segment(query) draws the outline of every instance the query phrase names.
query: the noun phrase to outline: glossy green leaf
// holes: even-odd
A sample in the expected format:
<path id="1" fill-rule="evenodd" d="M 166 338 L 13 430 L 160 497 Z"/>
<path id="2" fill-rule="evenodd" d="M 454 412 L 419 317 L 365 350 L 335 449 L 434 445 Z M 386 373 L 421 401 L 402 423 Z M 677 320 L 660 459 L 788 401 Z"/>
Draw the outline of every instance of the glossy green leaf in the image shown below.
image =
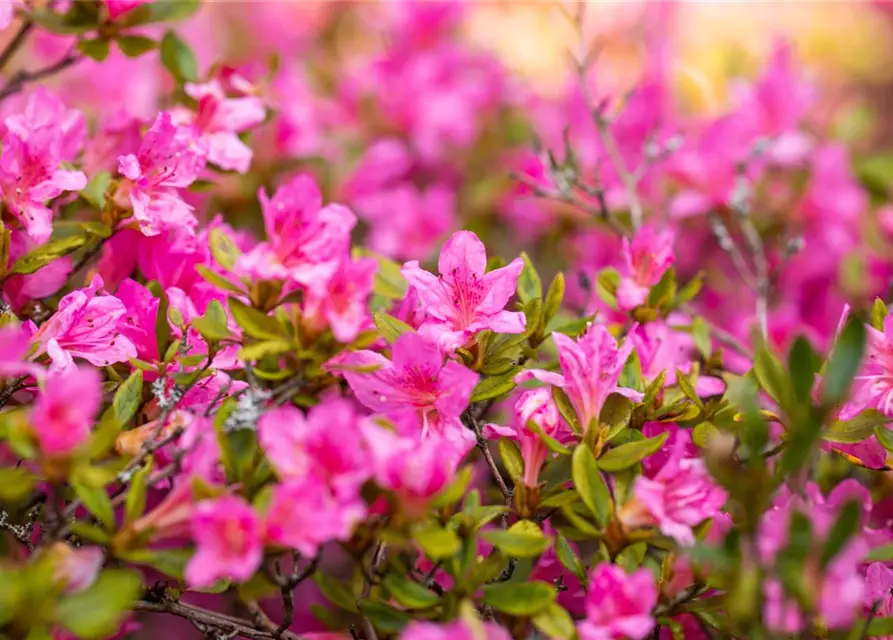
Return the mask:
<path id="1" fill-rule="evenodd" d="M 502 583 L 487 585 L 483 588 L 483 603 L 492 607 L 498 611 L 514 616 L 533 616 L 544 610 L 555 601 L 556 593 L 553 587 L 543 582 L 536 581 L 519 583 Z"/>
<path id="2" fill-rule="evenodd" d="M 395 600 L 401 605 L 409 609 L 424 609 L 432 607 L 436 605 L 440 602 L 440 597 L 424 586 L 394 573 L 386 575 L 383 581 L 384 586 Z"/>
<path id="3" fill-rule="evenodd" d="M 115 419 L 119 426 L 126 425 L 136 414 L 142 402 L 143 382 L 143 370 L 136 369 L 119 387 L 114 396 L 112 405 L 114 412 Z"/>
<path id="4" fill-rule="evenodd" d="M 490 542 L 501 551 L 510 557 L 523 558 L 531 558 L 541 556 L 551 545 L 551 540 L 543 534 L 542 530 L 534 522 L 527 520 L 521 520 L 510 527 L 507 531 L 499 530 L 489 531 L 481 534 L 483 538 Z"/>
<path id="5" fill-rule="evenodd" d="M 612 473 L 628 469 L 659 450 L 663 445 L 670 434 L 666 432 L 654 437 L 618 446 L 604 453 L 598 460 L 598 466 L 601 470 Z"/>
<path id="6" fill-rule="evenodd" d="M 500 458 L 509 475 L 515 483 L 523 476 L 524 466 L 523 460 L 518 445 L 512 440 L 504 437 L 499 439 L 497 444 Z"/>
<path id="7" fill-rule="evenodd" d="M 454 556 L 461 548 L 461 541 L 457 534 L 452 530 L 436 526 L 430 526 L 414 530 L 411 535 L 412 538 L 423 552 L 431 559 L 436 561 Z"/>
<path id="8" fill-rule="evenodd" d="M 83 591 L 61 598 L 55 608 L 54 619 L 62 626 L 79 638 L 88 639 L 109 637 L 117 630 L 121 622 L 129 613 L 139 595 L 142 584 L 139 574 L 128 570 L 108 569 L 101 573 L 94 584 Z"/>
<path id="9" fill-rule="evenodd" d="M 276 340 L 287 338 L 284 328 L 275 317 L 269 316 L 258 310 L 248 306 L 234 298 L 229 298 L 229 308 L 234 320 L 249 336 L 260 339 Z"/>
<path id="10" fill-rule="evenodd" d="M 865 347 L 866 335 L 865 327 L 859 318 L 852 316 L 847 322 L 834 346 L 823 381 L 822 392 L 823 400 L 830 405 L 836 405 L 844 400 L 861 363 Z"/>
<path id="11" fill-rule="evenodd" d="M 59 258 L 70 254 L 84 246 L 89 238 L 85 235 L 75 235 L 46 243 L 40 246 L 16 260 L 9 272 L 11 274 L 20 274 L 25 275 L 34 273 L 51 262 Z"/>
<path id="12" fill-rule="evenodd" d="M 173 31 L 167 31 L 162 39 L 160 46 L 160 58 L 164 67 L 170 71 L 177 81 L 196 81 L 198 77 L 198 66 L 195 55 L 189 46 Z"/>
<path id="13" fill-rule="evenodd" d="M 402 335 L 406 333 L 414 332 L 414 329 L 409 325 L 401 320 L 381 311 L 373 312 L 373 319 L 375 324 L 382 336 L 392 345 Z"/>
<path id="14" fill-rule="evenodd" d="M 501 397 L 509 393 L 517 386 L 514 380 L 517 375 L 522 369 L 521 367 L 514 367 L 508 373 L 498 376 L 486 377 L 479 381 L 472 392 L 470 400 L 472 403 Z"/>
<path id="15" fill-rule="evenodd" d="M 574 451 L 572 462 L 572 475 L 574 484 L 582 500 L 601 526 L 607 526 L 613 508 L 610 492 L 599 469 L 594 455 L 586 446 L 581 444 Z"/>
<path id="16" fill-rule="evenodd" d="M 520 256 L 524 264 L 518 279 L 517 290 L 518 296 L 522 302 L 526 304 L 533 299 L 542 297 L 542 283 L 539 275 L 529 256 L 523 251 Z"/>

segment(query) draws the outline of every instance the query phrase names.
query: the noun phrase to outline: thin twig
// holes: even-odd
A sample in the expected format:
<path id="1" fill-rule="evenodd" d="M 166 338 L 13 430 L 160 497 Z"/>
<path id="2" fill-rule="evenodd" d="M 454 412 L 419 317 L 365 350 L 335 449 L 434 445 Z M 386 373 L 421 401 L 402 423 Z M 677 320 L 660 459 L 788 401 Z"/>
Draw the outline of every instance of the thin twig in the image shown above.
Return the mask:
<path id="1" fill-rule="evenodd" d="M 23 22 L 18 31 L 13 38 L 0 54 L 0 70 L 4 69 L 8 63 L 25 42 L 34 27 L 34 23 L 30 21 Z"/>
<path id="2" fill-rule="evenodd" d="M 31 71 L 20 70 L 13 74 L 4 86 L 0 90 L 0 101 L 4 100 L 10 96 L 20 92 L 28 83 L 43 80 L 52 76 L 75 64 L 83 58 L 73 50 L 56 62 L 46 67 Z"/>
<path id="3" fill-rule="evenodd" d="M 197 606 L 166 600 L 155 602 L 140 600 L 133 606 L 136 611 L 156 613 L 166 613 L 180 617 L 202 625 L 206 625 L 225 632 L 234 632 L 238 635 L 249 639 L 264 640 L 275 638 L 273 631 L 259 629 L 248 621 L 223 615 Z M 280 637 L 290 640 L 301 640 L 301 636 L 291 632 L 284 632 Z"/>

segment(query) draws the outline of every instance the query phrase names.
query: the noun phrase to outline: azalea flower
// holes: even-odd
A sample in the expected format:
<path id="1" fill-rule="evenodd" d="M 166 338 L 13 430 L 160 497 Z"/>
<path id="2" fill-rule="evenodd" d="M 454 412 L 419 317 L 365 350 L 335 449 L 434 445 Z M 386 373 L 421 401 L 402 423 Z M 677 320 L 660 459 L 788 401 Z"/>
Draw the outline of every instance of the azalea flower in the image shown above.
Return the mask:
<path id="1" fill-rule="evenodd" d="M 70 454 L 88 440 L 101 402 L 100 375 L 92 368 L 73 368 L 49 375 L 46 385 L 35 402 L 30 418 L 34 433 L 41 451 L 45 456 L 64 456 Z"/>
<path id="2" fill-rule="evenodd" d="M 621 310 L 629 310 L 644 303 L 652 286 L 656 285 L 666 271 L 674 263 L 673 246 L 673 233 L 667 230 L 658 231 L 650 225 L 644 225 L 636 234 L 632 241 L 623 237 L 622 246 L 624 266 L 616 295 L 618 306 Z"/>
<path id="3" fill-rule="evenodd" d="M 656 622 L 651 612 L 657 603 L 657 590 L 651 570 L 644 568 L 640 569 L 629 575 L 619 566 L 601 562 L 592 573 L 586 601 L 586 619 L 577 626 L 581 640 L 619 640 L 623 638 L 634 640 L 641 640 L 648 636 Z"/>
<path id="4" fill-rule="evenodd" d="M 258 570 L 262 559 L 262 522 L 252 507 L 242 499 L 234 496 L 227 496 L 214 500 L 203 501 L 196 506 L 191 517 L 191 532 L 197 546 L 196 552 L 188 562 L 185 572 L 186 582 L 192 587 L 207 587 L 224 578 L 231 578 L 236 581 L 246 581 Z"/>
<path id="5" fill-rule="evenodd" d="M 486 329 L 499 333 L 523 333 L 525 328 L 524 313 L 504 311 L 504 307 L 515 292 L 518 278 L 524 263 L 519 257 L 505 267 L 486 272 L 487 260 L 485 246 L 473 232 L 458 231 L 443 245 L 438 262 L 439 278 L 420 268 L 417 261 L 406 262 L 401 272 L 417 293 L 431 320 L 423 324 L 419 331 L 432 336 L 438 343 L 449 349 L 460 346 L 476 333 Z"/>

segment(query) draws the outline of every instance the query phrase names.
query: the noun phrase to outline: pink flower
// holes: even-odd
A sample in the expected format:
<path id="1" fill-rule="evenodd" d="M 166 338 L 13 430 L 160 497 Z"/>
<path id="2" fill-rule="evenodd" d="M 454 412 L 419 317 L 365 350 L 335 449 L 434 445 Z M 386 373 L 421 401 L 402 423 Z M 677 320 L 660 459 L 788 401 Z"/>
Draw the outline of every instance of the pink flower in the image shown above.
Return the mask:
<path id="1" fill-rule="evenodd" d="M 38 365 L 25 360 L 31 349 L 28 333 L 20 327 L 15 325 L 0 326 L 0 377 L 14 377 L 24 375 L 32 375 L 40 378 L 44 373 L 44 369 Z"/>
<path id="2" fill-rule="evenodd" d="M 650 225 L 645 225 L 636 234 L 632 241 L 626 238 L 623 239 L 622 249 L 625 262 L 617 292 L 617 302 L 620 310 L 629 310 L 644 303 L 652 286 L 659 282 L 664 273 L 674 263 L 673 248 L 673 233 L 668 230 L 658 231 Z"/>
<path id="3" fill-rule="evenodd" d="M 206 144 L 195 136 L 188 128 L 174 126 L 170 113 L 161 112 L 144 137 L 137 154 L 120 155 L 118 170 L 130 183 L 129 199 L 136 219 L 143 234 L 147 236 L 157 235 L 166 229 L 193 228 L 197 223 L 191 206 L 184 202 L 177 190 L 189 186 L 196 178 L 205 165 L 207 154 Z"/>
<path id="4" fill-rule="evenodd" d="M 417 261 L 407 262 L 401 271 L 411 286 L 415 289 L 431 320 L 422 325 L 421 332 L 431 334 L 438 343 L 449 349 L 459 347 L 476 333 L 488 329 L 498 333 L 523 333 L 525 329 L 524 313 L 504 311 L 506 305 L 515 292 L 519 275 L 524 263 L 519 257 L 505 267 L 486 272 L 487 260 L 485 246 L 473 232 L 457 231 L 443 246 L 438 262 L 439 278 L 420 268 Z"/>
<path id="5" fill-rule="evenodd" d="M 67 191 L 76 191 L 85 187 L 88 181 L 82 172 L 61 169 L 63 137 L 59 128 L 47 125 L 28 131 L 24 138 L 10 131 L 3 140 L 3 151 L 0 157 L 0 190 L 8 212 L 23 225 L 28 234 L 39 244 L 48 240 L 52 232 L 53 212 L 46 206 L 46 202 L 55 198 Z"/>
<path id="6" fill-rule="evenodd" d="M 424 514 L 431 500 L 451 482 L 460 461 L 469 448 L 465 444 L 446 439 L 436 433 L 420 439 L 417 434 L 403 435 L 371 423 L 363 428 L 373 464 L 375 481 L 381 487 L 394 493 L 402 510 L 409 514 L 419 515 Z"/>
<path id="7" fill-rule="evenodd" d="M 585 430 L 596 420 L 608 396 L 612 393 L 618 393 L 634 400 L 641 399 L 642 394 L 632 389 L 618 387 L 617 383 L 634 345 L 629 339 L 619 349 L 613 337 L 603 325 L 590 325 L 587 331 L 575 341 L 564 334 L 553 333 L 553 339 L 558 351 L 560 364 L 563 375 L 543 370 L 533 369 L 520 372 L 515 380 L 519 383 L 535 378 L 540 381 L 564 389 L 574 406 Z"/>
<path id="8" fill-rule="evenodd" d="M 510 640 L 510 635 L 506 630 L 493 623 L 479 623 L 473 627 L 461 619 L 450 623 L 441 624 L 418 621 L 411 622 L 400 634 L 399 640 Z"/>
<path id="9" fill-rule="evenodd" d="M 38 86 L 30 96 L 22 113 L 11 115 L 4 120 L 9 132 L 24 140 L 41 128 L 52 128 L 59 137 L 59 158 L 64 161 L 73 161 L 83 147 L 86 136 L 86 123 L 83 115 L 79 110 L 67 108 L 63 101 L 43 86 Z"/>
<path id="10" fill-rule="evenodd" d="M 150 0 L 103 0 L 103 1 L 107 8 L 110 19 L 114 20 L 121 15 L 149 1 Z"/>
<path id="11" fill-rule="evenodd" d="M 371 476 L 372 471 L 362 439 L 362 426 L 368 419 L 358 415 L 352 403 L 344 399 L 329 397 L 308 411 L 305 419 L 303 412 L 292 406 L 277 407 L 263 414 L 258 423 L 258 439 L 280 476 L 301 479 L 311 478 L 316 482 L 327 484 L 338 496 L 357 496 L 361 485 Z"/>
<path id="12" fill-rule="evenodd" d="M 871 608 L 878 602 L 877 617 L 893 617 L 893 571 L 881 562 L 875 562 L 868 567 L 865 580 L 865 607 Z"/>
<path id="13" fill-rule="evenodd" d="M 75 548 L 61 542 L 55 542 L 48 551 L 53 560 L 54 570 L 54 579 L 63 586 L 65 592 L 70 594 L 85 590 L 93 584 L 98 576 L 104 561 L 104 553 L 100 547 L 90 546 Z"/>
<path id="14" fill-rule="evenodd" d="M 216 80 L 204 84 L 188 83 L 184 84 L 184 91 L 198 102 L 197 113 L 182 108 L 171 112 L 176 125 L 193 126 L 198 137 L 207 148 L 207 160 L 223 169 L 244 173 L 248 170 L 252 157 L 252 150 L 239 138 L 238 134 L 263 122 L 267 113 L 263 103 L 258 97 L 227 97 L 221 84 Z"/>
<path id="15" fill-rule="evenodd" d="M 609 640 L 627 638 L 634 640 L 642 640 L 654 629 L 655 621 L 651 613 L 657 602 L 657 591 L 652 573 L 647 568 L 640 569 L 628 576 L 621 567 L 601 562 L 592 573 L 586 604 L 586 620 L 577 625 L 581 640 Z"/>
<path id="16" fill-rule="evenodd" d="M 185 575 L 188 584 L 195 587 L 210 586 L 219 579 L 230 578 L 236 581 L 246 581 L 253 575 L 260 565 L 262 558 L 262 524 L 253 508 L 240 497 L 228 496 L 211 501 L 200 502 L 195 508 L 191 518 L 191 532 L 198 548 L 186 566 Z"/>
<path id="17" fill-rule="evenodd" d="M 629 514 L 637 510 L 629 504 L 625 505 L 621 513 L 621 518 L 625 524 L 634 526 L 650 522 L 658 527 L 661 532 L 684 545 L 694 544 L 693 527 L 716 515 L 724 505 L 727 497 L 726 492 L 711 479 L 701 458 L 683 458 L 686 439 L 677 437 L 674 452 L 654 478 L 638 476 L 635 482 L 633 503 L 645 511 L 638 517 Z"/>
<path id="18" fill-rule="evenodd" d="M 322 545 L 333 540 L 344 541 L 349 539 L 355 526 L 366 517 L 367 507 L 358 494 L 347 497 L 336 495 L 329 486 L 313 475 L 301 478 L 288 479 L 274 487 L 272 500 L 264 521 L 265 540 L 270 543 L 297 550 L 308 557 L 313 556 Z"/>
<path id="19" fill-rule="evenodd" d="M 126 312 L 118 326 L 120 333 L 134 345 L 138 358 L 150 362 L 155 362 L 159 357 L 155 329 L 155 325 L 160 301 L 145 287 L 132 279 L 128 278 L 121 282 L 116 292 L 116 296 L 126 308 Z"/>
<path id="20" fill-rule="evenodd" d="M 137 352 L 132 342 L 120 332 L 119 325 L 127 312 L 122 302 L 114 296 L 99 294 L 103 284 L 101 277 L 95 276 L 89 287 L 69 293 L 60 302 L 57 312 L 46 321 L 31 339 L 41 345 L 41 349 L 46 351 L 52 361 L 52 369 L 62 369 L 72 366 L 74 357 L 83 358 L 95 366 L 104 366 L 136 357 Z"/>
<path id="21" fill-rule="evenodd" d="M 412 332 L 400 336 L 392 347 L 392 360 L 372 351 L 364 350 L 349 353 L 341 363 L 343 375 L 360 402 L 372 410 L 418 426 L 423 437 L 432 432 L 441 433 L 454 440 L 464 440 L 469 446 L 474 440 L 473 434 L 462 425 L 459 417 L 469 403 L 470 395 L 479 378 L 476 373 L 452 360 L 445 362 L 439 347 L 420 334 Z"/>
<path id="22" fill-rule="evenodd" d="M 538 487 L 538 474 L 549 455 L 549 450 L 539 434 L 527 427 L 531 419 L 547 435 L 560 441 L 572 438 L 572 432 L 562 419 L 547 387 L 524 391 L 520 396 L 514 406 L 516 420 L 514 426 L 504 427 L 493 424 L 486 425 L 487 433 L 492 436 L 504 436 L 519 441 L 524 465 L 523 483 L 529 487 Z"/>
<path id="23" fill-rule="evenodd" d="M 48 456 L 64 456 L 71 453 L 89 438 L 94 419 L 101 403 L 100 376 L 94 369 L 84 368 L 73 368 L 67 371 L 50 374 L 45 387 L 35 402 L 30 418 L 41 452 Z"/>
<path id="24" fill-rule="evenodd" d="M 312 283 L 308 289 L 303 310 L 304 320 L 321 329 L 328 326 L 337 340 L 342 343 L 350 343 L 355 339 L 369 319 L 367 300 L 372 291 L 374 278 L 377 270 L 377 263 L 374 259 L 366 258 L 355 260 L 345 257 L 328 280 Z"/>
<path id="25" fill-rule="evenodd" d="M 867 356 L 863 362 L 862 368 L 855 380 L 851 399 L 841 408 L 839 419 L 848 420 L 867 408 L 875 409 L 889 416 L 893 416 L 893 315 L 886 317 L 882 333 L 870 326 L 867 327 Z"/>
<path id="26" fill-rule="evenodd" d="M 323 207 L 321 194 L 312 177 L 302 173 L 278 188 L 271 200 L 262 190 L 259 194 L 268 241 L 260 243 L 240 259 L 238 268 L 260 279 L 292 281 L 304 285 L 330 278 L 349 251 L 351 231 L 356 223 L 355 215 L 342 205 L 332 204 Z"/>

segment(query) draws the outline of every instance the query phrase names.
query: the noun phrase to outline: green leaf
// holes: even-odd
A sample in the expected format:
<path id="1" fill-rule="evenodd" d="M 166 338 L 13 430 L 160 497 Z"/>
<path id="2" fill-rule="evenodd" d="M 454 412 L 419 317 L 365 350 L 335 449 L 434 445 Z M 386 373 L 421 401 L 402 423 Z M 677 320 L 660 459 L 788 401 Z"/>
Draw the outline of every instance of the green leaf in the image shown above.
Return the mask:
<path id="1" fill-rule="evenodd" d="M 661 448 L 670 434 L 666 432 L 654 437 L 618 446 L 606 452 L 599 458 L 597 463 L 599 468 L 607 472 L 612 473 L 630 468 Z"/>
<path id="2" fill-rule="evenodd" d="M 671 267 L 663 273 L 659 282 L 651 288 L 648 298 L 647 305 L 652 308 L 659 309 L 675 298 L 677 286 L 676 281 L 675 269 Z"/>
<path id="3" fill-rule="evenodd" d="M 871 312 L 871 324 L 877 331 L 883 331 L 884 322 L 888 314 L 888 310 L 886 305 L 882 299 L 876 297 Z"/>
<path id="4" fill-rule="evenodd" d="M 882 446 L 889 452 L 893 452 L 893 432 L 885 426 L 879 426 L 874 429 L 874 435 Z"/>
<path id="5" fill-rule="evenodd" d="M 87 235 L 75 235 L 46 243 L 16 260 L 9 273 L 26 275 L 34 273 L 54 260 L 72 253 L 85 245 L 88 239 Z"/>
<path id="6" fill-rule="evenodd" d="M 629 425 L 632 414 L 633 404 L 630 399 L 618 393 L 612 393 L 607 397 L 599 415 L 599 424 L 608 428 L 607 438 L 609 439 L 613 437 Z"/>
<path id="7" fill-rule="evenodd" d="M 574 452 L 572 462 L 572 476 L 575 487 L 584 503 L 595 517 L 600 526 L 606 526 L 609 521 L 612 510 L 611 496 L 594 456 L 586 445 L 578 445 Z"/>
<path id="8" fill-rule="evenodd" d="M 142 402 L 143 378 L 143 371 L 137 369 L 121 384 L 116 392 L 112 402 L 115 418 L 119 426 L 125 425 L 134 417 Z"/>
<path id="9" fill-rule="evenodd" d="M 83 40 L 77 43 L 77 49 L 86 56 L 97 61 L 104 61 L 108 56 L 110 49 L 109 41 L 102 38 L 97 39 Z"/>
<path id="10" fill-rule="evenodd" d="M 545 433 L 538 423 L 532 419 L 527 422 L 526 428 L 530 431 L 537 434 L 541 440 L 551 452 L 563 455 L 567 455 L 571 453 L 570 449 L 554 438 Z"/>
<path id="11" fill-rule="evenodd" d="M 392 573 L 384 577 L 383 584 L 393 598 L 401 605 L 409 609 L 423 609 L 432 607 L 436 605 L 440 602 L 440 597 L 422 585 L 396 574 Z"/>
<path id="12" fill-rule="evenodd" d="M 856 532 L 861 530 L 862 504 L 855 500 L 850 500 L 838 511 L 835 521 L 827 535 L 822 551 L 820 563 L 822 568 L 826 567 L 837 555 Z"/>
<path id="13" fill-rule="evenodd" d="M 881 618 L 877 618 L 872 619 L 868 626 L 867 632 L 862 634 L 861 637 L 868 638 L 877 638 L 887 636 L 893 634 L 893 617 Z M 857 622 L 857 624 L 862 624 L 861 622 Z"/>
<path id="14" fill-rule="evenodd" d="M 215 287 L 223 291 L 227 291 L 238 294 L 245 294 L 244 289 L 237 283 L 233 282 L 213 271 L 205 265 L 196 265 L 195 269 L 203 279 Z"/>
<path id="15" fill-rule="evenodd" d="M 534 523 L 528 520 L 520 520 L 506 531 L 498 530 L 485 532 L 480 535 L 508 556 L 519 558 L 531 558 L 541 556 L 551 545 L 551 540 L 543 534 L 542 530 Z"/>
<path id="16" fill-rule="evenodd" d="M 155 325 L 155 336 L 159 355 L 165 354 L 170 344 L 171 336 L 171 329 L 167 317 L 167 313 L 169 306 L 169 301 L 165 292 L 161 291 L 159 297 L 159 303 Z"/>
<path id="17" fill-rule="evenodd" d="M 865 558 L 866 562 L 889 562 L 893 561 L 893 543 L 889 543 L 872 549 Z"/>
<path id="18" fill-rule="evenodd" d="M 82 521 L 75 521 L 70 525 L 71 533 L 84 541 L 91 542 L 102 545 L 107 545 L 111 539 L 109 534 L 95 525 Z"/>
<path id="19" fill-rule="evenodd" d="M 556 603 L 551 603 L 532 618 L 533 625 L 543 634 L 552 640 L 572 640 L 575 636 L 575 626 L 573 620 L 568 612 L 562 607 Z"/>
<path id="20" fill-rule="evenodd" d="M 866 334 L 865 328 L 861 320 L 852 315 L 846 324 L 835 345 L 828 364 L 823 383 L 823 400 L 830 405 L 837 405 L 845 399 L 853 379 L 857 372 L 861 363 L 865 346 Z"/>
<path id="21" fill-rule="evenodd" d="M 436 526 L 427 526 L 429 527 L 419 528 L 413 531 L 411 537 L 425 554 L 431 559 L 436 561 L 454 556 L 461 549 L 461 541 L 457 534 L 452 530 Z"/>
<path id="22" fill-rule="evenodd" d="M 791 373 L 791 378 L 794 395 L 798 402 L 803 403 L 808 402 L 815 382 L 816 364 L 816 356 L 809 343 L 804 337 L 798 336 L 791 348 L 788 357 L 788 367 Z"/>
<path id="23" fill-rule="evenodd" d="M 393 260 L 379 254 L 360 248 L 355 248 L 352 255 L 356 258 L 366 257 L 376 260 L 378 267 L 373 283 L 373 293 L 391 300 L 398 300 L 405 297 L 408 285 L 401 272 L 401 266 Z"/>
<path id="24" fill-rule="evenodd" d="M 138 35 L 121 35 L 116 38 L 117 44 L 124 55 L 131 58 L 135 58 L 155 48 L 157 43 L 150 38 Z"/>
<path id="25" fill-rule="evenodd" d="M 523 475 L 524 467 L 523 459 L 518 445 L 512 440 L 504 437 L 499 439 L 497 444 L 500 458 L 510 477 L 516 484 Z"/>
<path id="26" fill-rule="evenodd" d="M 582 581 L 585 582 L 585 568 L 577 554 L 571 546 L 566 536 L 562 533 L 558 532 L 556 537 L 555 548 L 557 557 L 563 566 Z"/>
<path id="27" fill-rule="evenodd" d="M 876 427 L 882 427 L 887 424 L 893 419 L 873 409 L 868 409 L 851 419 L 843 421 L 838 420 L 829 425 L 822 435 L 823 440 L 840 443 L 853 443 L 860 442 L 874 434 Z"/>
<path id="28" fill-rule="evenodd" d="M 562 417 L 577 435 L 582 433 L 578 415 L 570 399 L 565 391 L 559 387 L 553 386 L 551 391 L 552 397 Z"/>
<path id="29" fill-rule="evenodd" d="M 283 327 L 276 318 L 267 315 L 258 310 L 248 306 L 236 299 L 231 297 L 229 301 L 229 308 L 235 322 L 244 330 L 247 335 L 260 339 L 282 339 L 287 337 Z"/>
<path id="30" fill-rule="evenodd" d="M 205 312 L 201 317 L 195 318 L 190 322 L 190 326 L 200 333 L 207 342 L 213 342 L 234 337 L 227 325 L 228 319 L 225 311 L 220 301 L 215 299 L 210 302 L 207 307 Z"/>
<path id="31" fill-rule="evenodd" d="M 230 236 L 219 227 L 211 228 L 209 235 L 209 243 L 211 252 L 213 257 L 218 264 L 226 270 L 231 271 L 242 255 L 241 251 L 236 245 Z"/>
<path id="32" fill-rule="evenodd" d="M 544 610 L 555 601 L 556 593 L 553 587 L 543 582 L 536 581 L 519 583 L 507 583 L 487 585 L 483 588 L 483 603 L 492 607 L 500 612 L 515 616 L 532 616 Z"/>
<path id="33" fill-rule="evenodd" d="M 540 277 L 526 252 L 522 252 L 520 256 L 524 264 L 518 279 L 517 288 L 518 296 L 524 305 L 533 299 L 542 297 L 542 283 Z"/>
<path id="34" fill-rule="evenodd" d="M 508 372 L 500 376 L 485 377 L 475 386 L 470 399 L 472 403 L 501 397 L 509 393 L 517 386 L 514 380 L 517 375 L 522 369 L 521 367 L 514 367 Z"/>
<path id="35" fill-rule="evenodd" d="M 673 302 L 673 307 L 676 308 L 695 298 L 702 288 L 704 279 L 704 272 L 699 272 L 680 289 L 679 289 Z"/>
<path id="36" fill-rule="evenodd" d="M 364 599 L 357 602 L 361 613 L 368 618 L 375 628 L 383 632 L 396 634 L 410 621 L 410 617 L 406 613 L 385 604 L 367 599 Z"/>
<path id="37" fill-rule="evenodd" d="M 101 210 L 104 209 L 106 202 L 106 192 L 111 182 L 111 176 L 109 172 L 103 171 L 92 177 L 84 189 L 79 193 L 83 198 L 97 209 Z"/>
<path id="38" fill-rule="evenodd" d="M 331 603 L 347 611 L 354 613 L 359 613 L 356 603 L 357 598 L 353 593 L 350 588 L 341 582 L 327 576 L 321 572 L 315 572 L 313 579 L 323 596 Z"/>
<path id="39" fill-rule="evenodd" d="M 113 508 L 110 500 L 106 491 L 103 487 L 94 487 L 86 484 L 75 479 L 71 479 L 71 483 L 77 496 L 84 505 L 87 510 L 101 522 L 104 526 L 110 530 L 115 527 L 115 522 Z"/>
<path id="40" fill-rule="evenodd" d="M 114 633 L 137 599 L 141 588 L 141 579 L 138 573 L 126 570 L 110 569 L 102 572 L 94 584 L 86 590 L 61 598 L 56 607 L 54 617 L 56 622 L 80 638 L 88 639 L 109 637 Z"/>
<path id="41" fill-rule="evenodd" d="M 553 279 L 549 287 L 544 300 L 543 311 L 543 325 L 546 326 L 557 314 L 561 306 L 565 293 L 566 288 L 564 274 L 559 272 Z"/>
<path id="42" fill-rule="evenodd" d="M 775 355 L 765 345 L 761 345 L 756 352 L 754 363 L 754 373 L 760 386 L 764 390 L 784 409 L 790 408 L 789 382 L 787 374 L 783 366 Z"/>
<path id="43" fill-rule="evenodd" d="M 30 21 L 35 23 L 43 29 L 52 33 L 67 35 L 83 33 L 95 29 L 96 24 L 77 24 L 69 20 L 68 15 L 46 10 L 41 11 L 33 11 L 29 12 L 28 17 Z"/>
<path id="44" fill-rule="evenodd" d="M 473 471 L 471 466 L 465 466 L 457 473 L 452 481 L 434 497 L 431 503 L 431 508 L 438 508 L 455 504 L 463 498 L 473 478 Z"/>
<path id="45" fill-rule="evenodd" d="M 134 475 L 125 499 L 125 523 L 132 523 L 142 515 L 145 509 L 149 478 L 154 469 L 154 459 L 150 455 L 143 466 Z"/>
<path id="46" fill-rule="evenodd" d="M 704 358 L 709 358 L 712 352 L 712 346 L 709 329 L 707 324 L 702 317 L 696 316 L 692 322 L 691 328 L 692 338 L 697 349 Z"/>
<path id="47" fill-rule="evenodd" d="M 0 504 L 7 505 L 14 505 L 22 503 L 31 495 L 36 479 L 32 473 L 23 467 L 0 467 Z"/>
<path id="48" fill-rule="evenodd" d="M 596 279 L 596 293 L 603 302 L 613 309 L 617 308 L 616 294 L 620 279 L 619 272 L 615 269 L 610 267 L 601 270 Z"/>
<path id="49" fill-rule="evenodd" d="M 194 54 L 189 46 L 173 31 L 167 31 L 161 41 L 160 52 L 161 61 L 165 68 L 169 70 L 177 81 L 196 81 L 198 77 L 198 65 Z"/>
<path id="50" fill-rule="evenodd" d="M 290 352 L 293 348 L 291 344 L 283 340 L 266 340 L 242 347 L 239 352 L 239 358 L 244 361 L 251 362 L 261 360 L 266 357 L 279 355 Z"/>
<path id="51" fill-rule="evenodd" d="M 160 22 L 172 22 L 186 19 L 195 13 L 201 5 L 201 0 L 177 0 L 173 2 L 154 2 L 142 5 L 128 12 L 120 19 L 124 26 L 135 26 Z"/>
<path id="52" fill-rule="evenodd" d="M 375 324 L 382 336 L 392 345 L 402 335 L 406 333 L 414 332 L 414 329 L 409 325 L 401 320 L 381 311 L 373 312 L 373 319 Z"/>

